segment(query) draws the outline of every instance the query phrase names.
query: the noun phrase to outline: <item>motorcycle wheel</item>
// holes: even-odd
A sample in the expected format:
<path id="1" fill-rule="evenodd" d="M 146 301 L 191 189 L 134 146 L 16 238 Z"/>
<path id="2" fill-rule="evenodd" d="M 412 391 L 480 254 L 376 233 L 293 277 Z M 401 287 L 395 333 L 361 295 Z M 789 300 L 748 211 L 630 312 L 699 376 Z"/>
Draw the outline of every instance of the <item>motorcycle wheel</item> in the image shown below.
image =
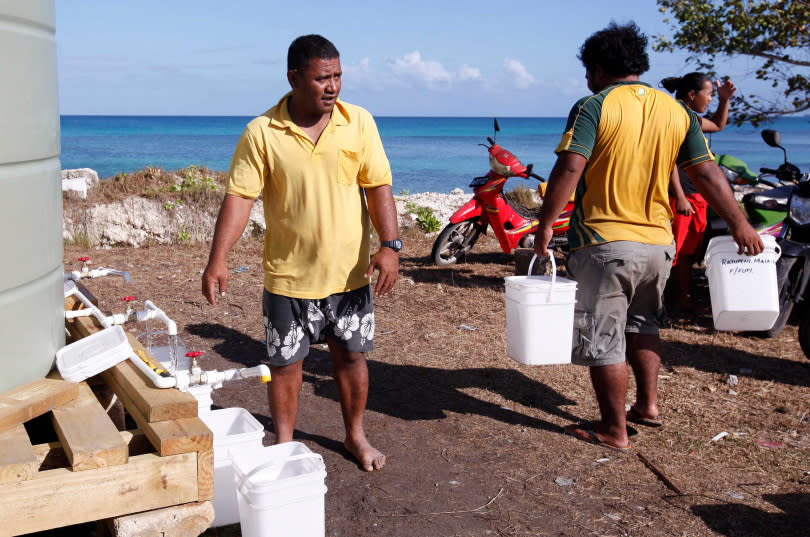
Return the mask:
<path id="1" fill-rule="evenodd" d="M 777 336 L 785 327 L 795 304 L 791 295 L 793 286 L 797 278 L 801 277 L 801 271 L 796 265 L 797 258 L 783 257 L 777 263 L 777 281 L 779 292 L 779 314 L 773 326 L 769 330 L 754 332 L 757 336 L 765 338 L 772 338 Z"/>
<path id="2" fill-rule="evenodd" d="M 433 245 L 431 256 L 434 263 L 441 266 L 453 264 L 457 262 L 467 254 L 480 236 L 482 229 L 478 224 L 476 218 L 472 218 L 455 224 L 450 224 L 445 227 L 439 235 Z"/>
<path id="3" fill-rule="evenodd" d="M 801 348 L 806 357 L 810 359 L 810 310 L 805 309 L 799 325 L 798 337 Z"/>

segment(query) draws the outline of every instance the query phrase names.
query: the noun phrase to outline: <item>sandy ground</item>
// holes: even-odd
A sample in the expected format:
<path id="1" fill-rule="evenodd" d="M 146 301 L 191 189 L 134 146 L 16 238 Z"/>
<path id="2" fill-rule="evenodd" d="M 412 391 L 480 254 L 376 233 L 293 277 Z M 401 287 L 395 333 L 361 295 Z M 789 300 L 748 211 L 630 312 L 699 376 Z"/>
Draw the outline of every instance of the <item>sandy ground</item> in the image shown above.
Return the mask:
<path id="1" fill-rule="evenodd" d="M 306 361 L 296 438 L 324 457 L 327 471 L 325 505 L 326 536 L 378 536 L 793 536 L 806 535 L 810 496 L 810 363 L 800 351 L 794 325 L 772 340 L 714 331 L 708 315 L 662 330 L 663 363 L 659 377 L 663 428 L 632 428 L 632 452 L 622 455 L 563 435 L 560 427 L 573 421 L 597 419 L 598 415 L 586 369 L 568 365 L 532 367 L 519 364 L 506 357 L 504 277 L 514 273 L 513 258 L 501 252 L 491 235 L 483 238 L 463 264 L 437 268 L 428 261 L 432 239 L 413 229 L 405 232 L 400 278 L 392 294 L 377 301 L 375 350 L 368 355 L 371 384 L 365 428 L 372 442 L 389 456 L 382 472 L 362 473 L 342 447 L 343 429 L 328 354 L 316 348 Z M 121 311 L 121 295 L 153 300 L 177 321 L 187 348 L 202 351 L 204 369 L 254 365 L 263 357 L 263 335 L 259 306 L 261 245 L 255 240 L 238 244 L 228 261 L 231 269 L 247 268 L 232 275 L 227 298 L 214 309 L 200 297 L 200 273 L 208 256 L 206 245 L 93 250 L 66 247 L 65 268 L 75 267 L 78 255 L 89 254 L 95 264 L 129 270 L 134 280 L 103 279 L 87 282 L 106 311 Z M 247 408 L 266 428 L 265 445 L 274 442 L 265 386 L 246 379 L 214 391 L 215 406 Z M 239 536 L 239 525 L 206 531 L 207 536 Z"/>

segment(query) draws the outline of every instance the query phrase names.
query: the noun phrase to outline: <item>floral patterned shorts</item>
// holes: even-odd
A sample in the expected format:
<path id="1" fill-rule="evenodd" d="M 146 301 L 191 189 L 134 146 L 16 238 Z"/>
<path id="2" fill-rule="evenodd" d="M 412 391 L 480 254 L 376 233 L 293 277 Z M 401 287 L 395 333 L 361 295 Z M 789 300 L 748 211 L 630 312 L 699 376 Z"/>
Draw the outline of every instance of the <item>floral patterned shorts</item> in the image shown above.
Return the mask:
<path id="1" fill-rule="evenodd" d="M 322 299 L 301 299 L 282 296 L 263 290 L 263 313 L 266 336 L 266 345 L 269 363 L 274 366 L 282 366 L 294 363 L 309 355 L 310 345 L 324 343 L 329 337 L 350 352 L 366 352 L 373 349 L 374 326 L 373 302 L 369 285 L 352 291 L 334 294 Z"/>

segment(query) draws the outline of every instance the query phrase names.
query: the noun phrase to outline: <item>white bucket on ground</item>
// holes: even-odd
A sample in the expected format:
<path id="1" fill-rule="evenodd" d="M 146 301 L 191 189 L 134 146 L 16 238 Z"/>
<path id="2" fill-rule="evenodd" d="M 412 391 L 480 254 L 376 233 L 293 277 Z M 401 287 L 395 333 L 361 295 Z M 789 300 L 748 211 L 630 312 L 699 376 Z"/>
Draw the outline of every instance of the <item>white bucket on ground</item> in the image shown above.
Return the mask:
<path id="1" fill-rule="evenodd" d="M 242 450 L 261 449 L 265 429 L 245 408 L 227 408 L 210 411 L 199 416 L 214 434 L 214 496 L 213 503 L 215 518 L 212 527 L 223 526 L 240 522 L 232 462 L 232 456 Z"/>
<path id="2" fill-rule="evenodd" d="M 214 404 L 211 396 L 213 389 L 210 385 L 195 385 L 189 387 L 186 391 L 195 397 L 198 403 L 198 415 L 203 417 L 203 414 L 211 413 L 212 411 L 211 406 Z"/>
<path id="3" fill-rule="evenodd" d="M 776 269 L 776 262 L 780 256 L 781 251 L 773 236 L 763 235 L 762 239 L 765 247 L 762 253 L 756 256 L 737 255 L 738 247 L 731 236 L 723 236 L 712 238 L 709 242 L 705 256 L 706 274 L 708 279 L 712 312 L 715 330 L 767 330 L 771 328 L 779 314 L 779 302 Z"/>
<path id="4" fill-rule="evenodd" d="M 532 267 L 536 259 L 536 254 L 532 259 L 527 276 L 511 276 L 505 278 L 505 284 L 507 335 L 507 355 L 517 362 L 528 365 L 570 364 L 571 356 L 575 298 L 577 285 L 575 281 L 556 276 L 556 262 L 551 254 L 553 274 L 549 276 L 531 276 Z"/>
<path id="5" fill-rule="evenodd" d="M 322 457 L 314 453 L 300 442 L 288 442 L 255 450 L 243 451 L 234 454 L 233 467 L 237 493 L 242 537 L 285 537 L 289 536 L 304 537 L 323 537 L 325 533 L 325 506 L 324 499 L 326 488 L 324 483 L 326 472 Z"/>

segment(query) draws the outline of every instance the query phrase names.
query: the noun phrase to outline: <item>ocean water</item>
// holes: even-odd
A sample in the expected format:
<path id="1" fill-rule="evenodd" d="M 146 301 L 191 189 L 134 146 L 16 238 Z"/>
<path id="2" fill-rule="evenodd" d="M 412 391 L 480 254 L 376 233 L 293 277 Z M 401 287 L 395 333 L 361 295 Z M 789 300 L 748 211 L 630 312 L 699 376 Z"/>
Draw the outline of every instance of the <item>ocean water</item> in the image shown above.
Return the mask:
<path id="1" fill-rule="evenodd" d="M 238 138 L 250 117 L 221 116 L 61 116 L 61 162 L 64 169 L 87 167 L 96 170 L 102 178 L 137 170 L 149 165 L 171 170 L 193 165 L 203 165 L 215 170 L 227 170 Z M 486 149 L 478 145 L 494 135 L 493 118 L 391 117 L 377 117 L 377 123 L 394 175 L 394 192 L 448 192 L 457 187 L 471 193 L 469 183 L 475 177 L 483 175 L 489 170 Z M 779 129 L 789 161 L 810 173 L 810 117 L 788 117 L 760 127 L 729 127 L 709 138 L 715 154 L 729 153 L 742 159 L 755 171 L 762 167 L 777 167 L 784 158 L 781 150 L 767 146 L 759 136 L 763 128 Z M 497 118 L 501 129 L 497 136 L 498 143 L 519 157 L 524 164 L 532 163 L 536 174 L 546 177 L 556 159 L 554 151 L 565 125 L 565 118 Z M 532 187 L 536 182 L 512 178 L 510 182 L 512 186 L 522 183 Z"/>

